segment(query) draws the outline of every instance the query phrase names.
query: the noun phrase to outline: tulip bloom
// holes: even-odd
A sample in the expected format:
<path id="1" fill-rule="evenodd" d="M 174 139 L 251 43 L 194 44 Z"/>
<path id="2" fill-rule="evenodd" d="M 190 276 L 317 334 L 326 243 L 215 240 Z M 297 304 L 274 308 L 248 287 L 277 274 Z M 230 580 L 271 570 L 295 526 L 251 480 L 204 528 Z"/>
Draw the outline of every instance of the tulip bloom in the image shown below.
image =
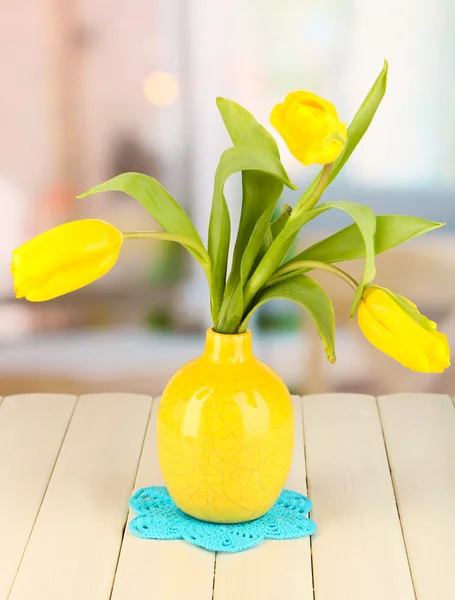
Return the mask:
<path id="1" fill-rule="evenodd" d="M 275 106 L 271 115 L 271 123 L 280 133 L 292 154 L 304 165 L 319 164 L 327 164 L 333 162 L 343 151 L 347 138 L 346 124 L 338 120 L 338 114 L 333 104 L 309 92 L 303 91 L 297 91 L 287 95 L 284 102 Z"/>
<path id="2" fill-rule="evenodd" d="M 446 336 L 437 331 L 436 323 L 428 320 L 418 311 L 416 306 L 401 296 L 396 296 L 387 290 L 375 286 L 371 286 L 365 290 L 358 312 L 358 322 L 362 332 L 371 344 L 404 366 L 414 371 L 437 373 L 450 366 L 450 352 Z"/>
<path id="3" fill-rule="evenodd" d="M 43 233 L 22 245 L 13 252 L 11 270 L 14 280 L 14 288 L 17 298 L 23 297 L 32 302 L 46 301 L 86 286 L 106 274 L 116 263 L 123 240 L 122 233 L 108 223 L 94 218 L 66 223 Z"/>

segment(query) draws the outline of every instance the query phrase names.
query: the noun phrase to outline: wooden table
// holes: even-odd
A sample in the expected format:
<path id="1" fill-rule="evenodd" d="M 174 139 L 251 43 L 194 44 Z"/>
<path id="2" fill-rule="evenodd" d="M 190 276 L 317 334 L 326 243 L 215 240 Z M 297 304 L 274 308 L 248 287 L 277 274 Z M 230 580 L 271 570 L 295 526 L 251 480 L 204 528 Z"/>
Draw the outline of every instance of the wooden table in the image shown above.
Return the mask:
<path id="1" fill-rule="evenodd" d="M 0 407 L 0 600 L 151 600 L 363 600 L 454 600 L 455 594 L 455 412 L 451 397 L 439 395 L 401 395 L 376 398 L 360 395 L 324 395 L 295 398 L 296 428 L 295 458 L 287 487 L 311 495 L 318 532 L 311 540 L 267 541 L 245 553 L 216 555 L 181 541 L 138 540 L 125 529 L 128 518 L 128 500 L 133 490 L 148 485 L 163 485 L 155 449 L 155 423 L 158 401 L 146 396 L 123 394 L 97 394 L 77 397 L 68 395 L 26 395 L 5 397 Z"/>

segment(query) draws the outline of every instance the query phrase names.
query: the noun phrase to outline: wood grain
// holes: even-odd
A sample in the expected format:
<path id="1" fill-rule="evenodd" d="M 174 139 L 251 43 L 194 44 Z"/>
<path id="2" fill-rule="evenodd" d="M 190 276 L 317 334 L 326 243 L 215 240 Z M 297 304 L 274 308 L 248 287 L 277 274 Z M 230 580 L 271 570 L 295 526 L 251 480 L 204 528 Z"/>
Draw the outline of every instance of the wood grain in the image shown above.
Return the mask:
<path id="1" fill-rule="evenodd" d="M 212 596 L 214 563 L 214 554 L 198 548 L 184 541 L 172 540 L 145 540 L 138 538 L 126 530 L 113 590 L 112 600 L 149 600 L 152 596 L 157 599 L 170 600 L 211 600 Z M 160 399 L 155 398 L 134 489 L 156 485 L 164 485 L 158 462 L 156 443 L 156 418 Z M 131 513 L 129 520 L 135 516 Z"/>
<path id="2" fill-rule="evenodd" d="M 128 501 L 133 485 L 150 409 L 150 397 L 127 394 L 100 394 L 80 397 L 69 428 L 44 500 L 10 596 L 11 600 L 108 600 L 110 594 L 128 509 Z"/>
<path id="3" fill-rule="evenodd" d="M 315 600 L 444 600 L 455 598 L 455 519 L 451 516 L 455 502 L 455 409 L 451 398 L 442 395 L 408 394 L 380 397 L 378 403 L 370 396 L 346 394 L 309 396 L 303 399 L 303 426 L 301 401 L 294 397 L 296 437 L 294 462 L 286 487 L 306 494 L 306 474 L 318 529 L 312 541 L 313 566 L 309 539 L 266 542 L 240 554 L 213 554 L 181 541 L 140 540 L 124 529 L 128 513 L 128 500 L 134 488 L 163 484 L 157 459 L 155 430 L 158 400 L 151 405 L 151 397 L 128 394 L 98 394 L 82 396 L 33 394 L 0 399 L 0 598 L 15 600 L 110 600 L 147 600 L 152 597 L 165 600 L 212 600 L 240 600 L 313 600 L 312 566 Z M 307 464 L 305 469 L 304 434 Z"/>
<path id="4" fill-rule="evenodd" d="M 376 403 L 374 397 L 346 394 L 309 396 L 303 399 L 303 408 L 309 494 L 314 506 L 313 516 L 319 529 L 312 541 L 315 596 L 317 600 L 411 600 L 415 598 L 394 496 Z"/>
<path id="5" fill-rule="evenodd" d="M 400 515 L 417 596 L 418 600 L 446 600 L 455 598 L 455 412 L 451 399 L 447 396 L 431 394 L 401 394 L 378 399 Z"/>
<path id="6" fill-rule="evenodd" d="M 0 407 L 0 588 L 0 598 L 6 598 L 10 590 L 37 515 L 76 401 L 76 397 L 67 395 L 19 395 L 5 398 Z"/>
<path id="7" fill-rule="evenodd" d="M 313 600 L 310 543 L 309 537 L 293 540 L 267 540 L 255 547 L 244 552 L 235 554 L 221 553 L 217 554 L 214 600 L 230 600 L 244 598 L 250 600 Z M 285 487 L 306 495 L 306 481 L 301 399 L 295 396 L 293 399 L 295 415 L 295 445 L 293 465 Z"/>

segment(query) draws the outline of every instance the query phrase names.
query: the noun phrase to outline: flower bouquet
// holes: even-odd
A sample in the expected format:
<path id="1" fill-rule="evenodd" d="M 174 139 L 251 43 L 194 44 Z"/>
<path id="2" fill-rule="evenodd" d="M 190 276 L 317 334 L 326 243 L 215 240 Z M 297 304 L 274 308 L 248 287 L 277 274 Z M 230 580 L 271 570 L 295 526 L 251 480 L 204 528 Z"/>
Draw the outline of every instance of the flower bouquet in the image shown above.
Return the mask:
<path id="1" fill-rule="evenodd" d="M 12 266 L 16 295 L 32 301 L 45 301 L 87 285 L 103 275 L 115 264 L 123 243 L 138 238 L 152 238 L 181 243 L 201 266 L 207 278 L 213 323 L 202 356 L 185 366 L 171 379 L 162 397 L 158 421 L 158 448 L 161 467 L 171 496 L 182 510 L 200 519 L 218 522 L 248 521 L 263 514 L 273 505 L 285 482 L 291 464 L 293 437 L 292 403 L 285 385 L 272 370 L 253 358 L 248 324 L 254 312 L 268 300 L 287 299 L 301 306 L 314 321 L 329 361 L 335 363 L 335 321 L 331 300 L 312 276 L 314 270 L 324 270 L 345 281 L 353 290 L 351 317 L 357 312 L 359 327 L 371 343 L 406 367 L 419 372 L 440 372 L 449 366 L 449 350 L 446 338 L 409 300 L 392 291 L 374 285 L 375 255 L 443 225 L 417 217 L 398 215 L 375 216 L 369 207 L 349 201 L 320 202 L 325 189 L 333 182 L 368 129 L 386 90 L 387 62 L 348 127 L 340 120 L 333 104 L 307 91 L 292 92 L 271 111 L 271 122 L 283 138 L 292 154 L 305 166 L 316 164 L 323 166 L 310 186 L 297 198 L 293 206 L 284 205 L 278 218 L 272 219 L 284 187 L 297 191 L 282 165 L 276 140 L 245 108 L 230 100 L 217 98 L 217 105 L 233 144 L 222 153 L 215 175 L 207 249 L 186 212 L 155 179 L 138 173 L 124 173 L 83 193 L 80 198 L 107 191 L 123 191 L 139 201 L 161 226 L 161 231 L 122 232 L 100 220 L 83 220 L 64 224 L 40 235 L 14 251 Z M 354 223 L 288 259 L 289 252 L 303 226 L 331 209 L 347 213 Z M 224 191 L 226 180 L 235 173 L 242 173 L 242 207 L 230 272 L 227 267 L 232 226 Z M 364 258 L 363 276 L 357 282 L 337 263 Z"/>

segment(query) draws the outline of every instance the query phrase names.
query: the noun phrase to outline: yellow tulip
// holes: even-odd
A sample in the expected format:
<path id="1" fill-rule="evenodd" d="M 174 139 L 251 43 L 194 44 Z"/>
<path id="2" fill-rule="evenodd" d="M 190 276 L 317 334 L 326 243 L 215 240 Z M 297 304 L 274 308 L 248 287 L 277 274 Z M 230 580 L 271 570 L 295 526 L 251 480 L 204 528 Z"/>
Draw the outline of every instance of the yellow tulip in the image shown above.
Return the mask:
<path id="1" fill-rule="evenodd" d="M 280 133 L 292 154 L 304 165 L 319 164 L 327 164 L 333 162 L 343 151 L 347 138 L 346 124 L 338 120 L 338 114 L 333 104 L 309 92 L 303 91 L 297 91 L 287 95 L 283 103 L 275 106 L 271 114 L 271 123 Z"/>
<path id="2" fill-rule="evenodd" d="M 17 298 L 23 297 L 32 302 L 46 301 L 86 286 L 101 277 L 110 270 L 117 260 L 123 239 L 122 233 L 109 223 L 94 218 L 66 223 L 43 233 L 22 245 L 13 252 L 11 270 L 14 280 L 14 288 Z"/>
<path id="3" fill-rule="evenodd" d="M 371 286 L 365 290 L 358 312 L 358 322 L 362 332 L 371 344 L 404 366 L 414 371 L 432 373 L 443 372 L 450 364 L 450 352 L 446 336 L 438 331 L 436 323 L 428 320 L 418 311 L 416 306 L 403 297 L 395 295 L 387 290 L 375 286 Z"/>

